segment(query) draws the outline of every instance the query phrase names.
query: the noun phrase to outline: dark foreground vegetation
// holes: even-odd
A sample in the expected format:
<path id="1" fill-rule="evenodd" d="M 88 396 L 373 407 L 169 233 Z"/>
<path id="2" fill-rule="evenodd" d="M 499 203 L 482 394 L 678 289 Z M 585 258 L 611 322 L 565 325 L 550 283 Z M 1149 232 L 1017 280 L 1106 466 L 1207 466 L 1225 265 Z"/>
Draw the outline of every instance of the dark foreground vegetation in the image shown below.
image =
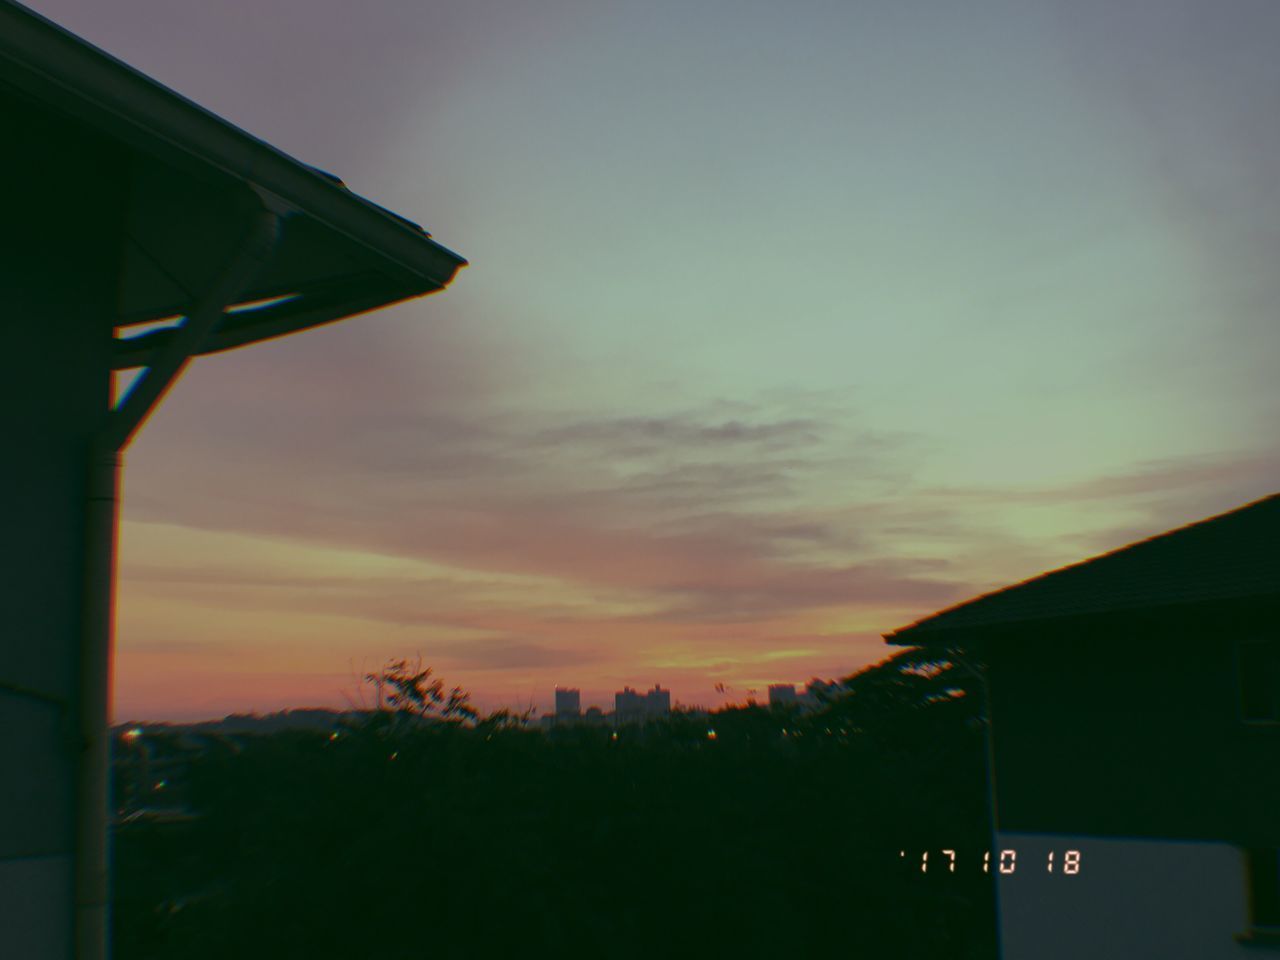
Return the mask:
<path id="1" fill-rule="evenodd" d="M 846 681 L 848 692 L 806 716 L 751 706 L 702 715 L 681 714 L 643 728 L 574 727 L 534 732 L 512 717 L 424 723 L 395 708 L 377 711 L 337 732 L 287 731 L 260 736 L 206 737 L 194 748 L 176 734 L 146 732 L 158 749 L 182 752 L 180 793 L 190 817 L 138 817 L 117 826 L 115 837 L 115 937 L 117 959 L 200 958 L 640 957 L 702 955 L 984 958 L 994 956 L 991 882 L 983 874 L 921 874 L 898 855 L 902 848 L 980 851 L 987 847 L 981 697 L 961 669 L 909 654 Z"/>

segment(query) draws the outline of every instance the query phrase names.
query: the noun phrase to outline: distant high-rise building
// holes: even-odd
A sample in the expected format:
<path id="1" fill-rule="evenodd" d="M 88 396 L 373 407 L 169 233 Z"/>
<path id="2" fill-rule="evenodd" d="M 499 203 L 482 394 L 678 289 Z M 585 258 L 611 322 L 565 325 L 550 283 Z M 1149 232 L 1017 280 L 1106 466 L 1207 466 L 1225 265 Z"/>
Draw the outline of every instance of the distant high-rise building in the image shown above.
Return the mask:
<path id="1" fill-rule="evenodd" d="M 637 722 L 644 718 L 644 701 L 642 695 L 628 686 L 615 694 L 615 718 L 618 723 Z"/>
<path id="2" fill-rule="evenodd" d="M 555 716 L 562 719 L 575 718 L 581 714 L 580 698 L 580 691 L 576 688 L 566 688 L 556 687 L 555 692 Z"/>
<path id="3" fill-rule="evenodd" d="M 670 691 L 656 684 L 645 696 L 645 712 L 648 717 L 662 716 L 670 713 L 671 707 Z"/>
<path id="4" fill-rule="evenodd" d="M 838 696 L 841 688 L 836 681 L 823 681 L 816 678 L 811 680 L 804 691 L 798 692 L 794 684 L 773 684 L 768 687 L 768 700 L 770 707 L 783 707 L 798 706 L 807 711 L 816 710 L 826 701 Z"/>
<path id="5" fill-rule="evenodd" d="M 792 706 L 798 703 L 798 698 L 795 686 L 791 684 L 773 684 L 768 686 L 768 700 L 770 707 L 777 707 Z"/>
<path id="6" fill-rule="evenodd" d="M 640 722 L 669 714 L 671 707 L 670 691 L 656 685 L 644 694 L 628 686 L 615 694 L 615 718 L 617 723 Z"/>

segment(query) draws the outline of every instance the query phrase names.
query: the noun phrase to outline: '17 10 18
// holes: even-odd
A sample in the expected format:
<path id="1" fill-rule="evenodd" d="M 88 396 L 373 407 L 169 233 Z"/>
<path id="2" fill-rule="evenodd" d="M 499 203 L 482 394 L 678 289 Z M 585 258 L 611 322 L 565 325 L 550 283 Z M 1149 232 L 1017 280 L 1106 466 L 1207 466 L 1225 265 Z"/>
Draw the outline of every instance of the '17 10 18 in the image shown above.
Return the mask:
<path id="1" fill-rule="evenodd" d="M 1046 872 L 1072 876 L 1079 875 L 1081 870 L 1081 852 L 1077 850 L 1065 850 L 1059 858 L 1057 851 L 1049 851 L 1044 865 Z M 936 871 L 955 873 L 957 869 L 957 855 L 955 849 L 944 849 L 937 851 L 925 851 L 921 853 L 919 863 L 920 872 L 927 873 L 931 867 Z M 1018 865 L 1017 851 L 1013 849 L 1002 849 L 993 861 L 998 874 L 1009 875 L 1016 873 Z M 991 873 L 993 864 L 992 850 L 983 854 L 982 869 L 983 873 Z M 900 850 L 900 859 L 907 860 L 906 850 Z M 931 853 L 937 853 L 931 860 Z"/>

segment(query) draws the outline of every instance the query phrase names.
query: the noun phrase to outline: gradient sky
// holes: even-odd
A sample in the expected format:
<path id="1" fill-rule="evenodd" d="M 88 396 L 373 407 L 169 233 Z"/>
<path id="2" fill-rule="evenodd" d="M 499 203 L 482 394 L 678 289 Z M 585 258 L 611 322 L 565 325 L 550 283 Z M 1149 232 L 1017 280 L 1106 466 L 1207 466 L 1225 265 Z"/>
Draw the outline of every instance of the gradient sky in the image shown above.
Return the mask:
<path id="1" fill-rule="evenodd" d="M 847 673 L 888 653 L 878 634 L 977 593 L 1223 510 L 1278 489 L 1280 259 L 1280 6 L 1270 0 L 985 0 L 975 2 L 492 0 L 271 0 L 38 0 L 33 8 L 299 159 L 341 175 L 353 189 L 419 222 L 473 262 L 445 293 L 328 328 L 196 362 L 133 444 L 125 471 L 116 680 L 116 718 L 190 718 L 360 699 L 358 675 L 390 657 L 421 656 L 488 706 L 549 701 L 554 684 L 581 686 L 585 703 L 604 703 L 621 684 L 670 686 L 679 702 L 716 705 L 715 682 L 736 691 Z"/>

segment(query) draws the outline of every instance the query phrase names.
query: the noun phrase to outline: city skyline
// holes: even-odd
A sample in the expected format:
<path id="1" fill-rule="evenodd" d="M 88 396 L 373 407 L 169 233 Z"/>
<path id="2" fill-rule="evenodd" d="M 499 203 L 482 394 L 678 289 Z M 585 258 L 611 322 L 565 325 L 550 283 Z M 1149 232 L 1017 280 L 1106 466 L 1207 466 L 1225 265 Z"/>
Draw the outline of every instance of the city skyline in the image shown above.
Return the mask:
<path id="1" fill-rule="evenodd" d="M 445 295 L 195 364 L 134 442 L 125 472 L 120 547 L 115 717 L 177 719 L 346 703 L 363 672 L 416 653 L 488 709 L 539 700 L 567 675 L 595 695 L 660 676 L 678 701 L 716 705 L 716 684 L 763 693 L 771 683 L 842 677 L 886 656 L 879 635 L 950 603 L 1270 494 L 1280 465 L 1271 435 L 1280 408 L 1270 359 L 1280 352 L 1273 236 L 1280 196 L 1270 169 L 1280 144 L 1269 96 L 1280 80 L 1272 45 L 1280 8 L 1244 2 L 1227 15 L 1205 0 L 1131 3 L 988 0 L 966 6 L 705 4 L 589 5 L 559 0 L 528 10 L 503 3 L 350 5 L 283 0 L 266 8 L 124 0 L 107 8 L 77 0 L 37 0 L 35 9 L 219 114 L 432 230 L 472 262 Z"/>
<path id="2" fill-rule="evenodd" d="M 717 703 L 686 703 L 672 699 L 670 689 L 657 682 L 647 691 L 625 685 L 608 696 L 592 694 L 583 697 L 581 688 L 561 685 L 554 687 L 551 709 L 543 716 L 581 716 L 594 709 L 609 713 L 605 706 L 608 700 L 613 700 L 613 711 L 617 713 L 619 703 L 626 697 L 662 695 L 665 712 L 682 709 L 703 710 L 757 703 L 770 706 L 811 706 L 817 703 L 818 691 L 829 693 L 839 686 L 840 680 L 814 677 L 800 683 L 779 681 L 767 685 L 763 690 L 752 688 L 740 692 L 727 688 L 716 691 Z"/>

